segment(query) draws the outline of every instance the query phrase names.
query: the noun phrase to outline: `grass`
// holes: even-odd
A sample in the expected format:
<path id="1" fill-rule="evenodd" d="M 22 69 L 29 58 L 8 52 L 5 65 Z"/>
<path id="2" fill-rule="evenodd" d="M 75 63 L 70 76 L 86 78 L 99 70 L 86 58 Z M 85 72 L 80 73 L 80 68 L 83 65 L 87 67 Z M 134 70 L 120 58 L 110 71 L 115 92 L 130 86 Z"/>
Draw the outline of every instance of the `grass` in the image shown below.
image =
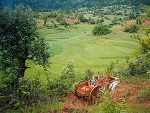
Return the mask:
<path id="1" fill-rule="evenodd" d="M 95 25 L 84 24 L 70 25 L 66 28 L 67 27 L 60 26 L 57 28 L 49 29 L 43 25 L 42 21 L 38 23 L 39 28 L 38 31 L 41 35 L 44 35 L 47 42 L 50 43 L 52 51 L 51 52 L 53 57 L 49 59 L 52 63 L 50 68 L 48 68 L 49 72 L 46 74 L 52 79 L 57 76 L 58 76 L 61 71 L 61 70 L 66 64 L 68 60 L 72 60 L 75 64 L 75 68 L 77 72 L 82 73 L 87 69 L 85 68 L 90 68 L 98 72 L 105 71 L 108 66 L 109 66 L 111 62 L 116 62 L 117 59 L 119 61 L 117 66 L 125 65 L 126 63 L 126 59 L 127 57 L 131 59 L 133 58 L 136 53 L 140 50 L 140 45 L 136 43 L 132 37 L 130 36 L 133 34 L 126 33 L 122 31 L 123 27 L 120 25 L 114 26 L 111 28 L 112 32 L 111 34 L 100 36 L 96 36 L 92 35 L 92 30 L 94 26 Z M 28 76 L 34 74 L 34 75 L 38 73 L 41 75 L 41 78 L 44 82 L 46 78 L 46 75 L 42 69 L 38 66 L 34 66 L 26 71 L 26 75 Z"/>
<path id="2" fill-rule="evenodd" d="M 148 106 L 141 105 L 143 106 L 139 105 L 134 104 L 134 105 L 131 106 L 127 108 L 128 113 L 149 113 L 150 111 L 150 107 Z"/>

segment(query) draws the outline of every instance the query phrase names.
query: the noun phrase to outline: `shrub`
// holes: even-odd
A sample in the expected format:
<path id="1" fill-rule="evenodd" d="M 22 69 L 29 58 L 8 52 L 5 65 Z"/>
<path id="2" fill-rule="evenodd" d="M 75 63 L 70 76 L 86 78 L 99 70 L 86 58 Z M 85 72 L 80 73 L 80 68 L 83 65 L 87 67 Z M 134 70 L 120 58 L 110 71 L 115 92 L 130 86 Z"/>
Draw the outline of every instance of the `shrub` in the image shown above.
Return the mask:
<path id="1" fill-rule="evenodd" d="M 149 27 L 146 31 L 146 35 L 150 34 L 150 29 Z"/>
<path id="2" fill-rule="evenodd" d="M 96 107 L 95 109 L 92 109 L 92 113 L 126 113 L 126 111 L 125 100 L 123 99 L 121 99 L 117 102 L 116 103 L 112 101 L 112 98 L 110 94 L 109 95 L 109 91 L 102 89 L 101 91 L 102 93 L 99 101 L 101 102 L 97 102 Z"/>
<path id="3" fill-rule="evenodd" d="M 150 51 L 149 53 L 138 56 L 135 62 L 131 62 L 129 65 L 129 74 L 132 75 L 139 75 L 146 74 L 149 70 L 150 72 Z"/>
<path id="4" fill-rule="evenodd" d="M 103 25 L 96 25 L 92 31 L 93 34 L 96 35 L 105 35 L 111 33 L 111 30 L 107 29 L 109 28 Z"/>
<path id="5" fill-rule="evenodd" d="M 95 24 L 96 23 L 94 19 L 90 18 L 89 17 L 88 23 L 91 24 Z"/>
<path id="6" fill-rule="evenodd" d="M 25 103 L 25 105 L 31 105 L 35 104 L 35 106 L 37 102 L 41 99 L 40 96 L 42 92 L 42 85 L 40 79 L 39 81 L 39 76 L 36 76 L 38 77 L 32 79 L 30 78 L 20 78 L 19 83 L 19 87 L 17 91 L 17 95 L 21 98 L 19 99 Z"/>
<path id="7" fill-rule="evenodd" d="M 25 106 L 34 106 L 32 105 L 36 106 L 38 102 L 42 100 L 41 95 L 44 90 L 43 90 L 41 82 L 39 79 L 39 76 L 36 76 L 38 77 L 32 79 L 30 78 L 24 78 L 26 77 L 19 78 L 19 85 L 16 91 L 17 92 L 12 93 L 7 92 L 6 94 L 7 88 L 7 87 L 3 89 L 3 90 L 0 95 L 0 97 L 4 97 L 2 98 L 0 98 L 0 105 L 3 104 L 2 106 L 3 106 L 2 110 L 5 110 L 9 108 L 9 109 L 13 109 L 15 110 L 20 109 L 20 110 Z M 4 103 L 1 103 L 2 102 Z"/>
<path id="8" fill-rule="evenodd" d="M 106 72 L 106 73 L 110 74 L 108 73 L 113 73 L 113 71 L 115 64 L 114 62 L 111 62 L 109 66 L 107 67 Z"/>
<path id="9" fill-rule="evenodd" d="M 124 32 L 135 33 L 137 32 L 139 28 L 137 27 L 139 26 L 134 25 L 130 25 L 130 26 L 125 28 L 124 31 Z"/>
<path id="10" fill-rule="evenodd" d="M 51 92 L 51 96 L 57 96 L 55 95 L 59 96 L 62 96 L 68 94 L 69 90 L 70 92 L 73 85 L 76 80 L 74 67 L 75 67 L 74 63 L 72 61 L 68 61 L 67 65 L 62 69 L 60 76 L 59 76 L 56 78 L 55 78 L 53 82 L 49 82 L 49 89 L 50 89 L 52 93 Z"/>
<path id="11" fill-rule="evenodd" d="M 66 21 L 62 19 L 62 20 L 59 21 L 60 25 L 68 26 L 69 25 Z"/>
<path id="12" fill-rule="evenodd" d="M 85 18 L 83 14 L 79 14 L 78 17 L 78 18 L 80 21 L 81 22 L 87 22 L 89 21 Z"/>
<path id="13" fill-rule="evenodd" d="M 86 80 L 88 80 L 92 78 L 94 73 L 91 69 L 86 69 L 84 75 L 83 79 Z"/>

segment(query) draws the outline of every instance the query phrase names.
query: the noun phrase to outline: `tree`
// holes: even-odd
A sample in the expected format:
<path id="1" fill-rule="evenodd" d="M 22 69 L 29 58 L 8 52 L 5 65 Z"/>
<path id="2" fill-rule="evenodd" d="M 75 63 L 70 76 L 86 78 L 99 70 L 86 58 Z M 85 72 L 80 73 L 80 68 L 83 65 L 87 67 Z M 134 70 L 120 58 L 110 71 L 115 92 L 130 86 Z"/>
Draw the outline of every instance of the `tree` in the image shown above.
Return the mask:
<path id="1" fill-rule="evenodd" d="M 144 5 L 144 9 L 147 14 L 147 17 L 150 17 L 150 6 L 148 6 Z"/>
<path id="2" fill-rule="evenodd" d="M 92 31 L 93 34 L 96 35 L 105 35 L 111 33 L 111 30 L 106 27 L 107 26 L 101 25 L 96 25 Z"/>
<path id="3" fill-rule="evenodd" d="M 0 14 L 0 62 L 0 66 L 1 70 L 5 76 L 10 77 L 12 82 L 11 84 L 12 86 L 17 85 L 18 79 L 24 77 L 25 70 L 30 67 L 26 64 L 27 61 L 31 61 L 37 64 L 44 66 L 48 63 L 48 58 L 50 57 L 50 53 L 48 45 L 45 42 L 44 38 L 40 37 L 36 31 L 36 24 L 34 18 L 33 20 L 32 10 L 29 8 L 25 8 L 24 6 L 20 5 L 21 6 L 17 6 L 14 10 L 10 11 L 5 11 L 3 10 Z"/>
<path id="4" fill-rule="evenodd" d="M 48 17 L 48 15 L 44 13 L 45 14 L 41 14 L 40 19 L 44 20 L 44 27 L 46 25 Z"/>
<path id="5" fill-rule="evenodd" d="M 88 21 L 81 12 L 78 16 L 78 18 L 80 21 L 81 22 L 87 22 Z"/>
<path id="6" fill-rule="evenodd" d="M 100 20 L 101 25 L 104 21 L 104 19 L 100 19 Z"/>

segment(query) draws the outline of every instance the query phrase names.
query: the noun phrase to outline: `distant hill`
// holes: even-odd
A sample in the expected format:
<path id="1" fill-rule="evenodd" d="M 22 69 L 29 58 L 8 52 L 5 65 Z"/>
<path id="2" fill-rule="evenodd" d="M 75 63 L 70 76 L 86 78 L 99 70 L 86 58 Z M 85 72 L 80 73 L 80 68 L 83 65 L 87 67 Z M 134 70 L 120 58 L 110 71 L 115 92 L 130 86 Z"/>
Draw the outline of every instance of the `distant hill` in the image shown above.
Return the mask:
<path id="1" fill-rule="evenodd" d="M 87 8 L 100 6 L 115 5 L 139 5 L 141 4 L 150 5 L 150 0 L 0 0 L 0 6 L 9 7 L 7 8 L 12 8 L 17 5 L 20 4 L 24 4 L 25 6 L 29 6 L 35 10 L 40 10 L 49 9 L 47 10 L 60 9 L 64 10 L 67 9 L 74 9 L 84 7 L 89 7 Z"/>

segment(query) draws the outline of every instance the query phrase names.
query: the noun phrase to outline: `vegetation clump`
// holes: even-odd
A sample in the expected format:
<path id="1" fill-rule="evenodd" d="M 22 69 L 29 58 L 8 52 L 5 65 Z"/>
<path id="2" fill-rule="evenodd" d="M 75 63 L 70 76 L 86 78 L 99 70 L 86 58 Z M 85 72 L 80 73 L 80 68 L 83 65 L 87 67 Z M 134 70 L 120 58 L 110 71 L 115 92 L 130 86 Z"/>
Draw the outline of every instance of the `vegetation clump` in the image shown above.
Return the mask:
<path id="1" fill-rule="evenodd" d="M 62 70 L 60 74 L 61 75 L 57 77 L 57 79 L 56 77 L 52 83 L 50 80 L 49 85 L 49 89 L 50 89 L 52 93 L 51 92 L 51 96 L 57 96 L 55 95 L 60 96 L 65 95 L 70 91 L 71 91 L 72 86 L 76 79 L 75 74 L 76 76 L 75 72 L 74 67 L 75 69 L 75 66 L 73 62 L 69 60 L 67 64 Z"/>
<path id="2" fill-rule="evenodd" d="M 106 35 L 112 32 L 111 31 L 108 27 L 107 27 L 104 25 L 96 25 L 92 31 L 93 34 L 96 35 Z"/>
<path id="3" fill-rule="evenodd" d="M 124 31 L 124 32 L 135 33 L 139 30 L 137 29 L 139 29 L 137 25 L 130 25 L 130 26 L 125 28 Z"/>
<path id="4" fill-rule="evenodd" d="M 143 75 L 150 71 L 150 53 L 146 53 L 148 54 L 144 54 L 137 57 L 136 61 L 130 63 L 129 66 L 129 75 Z"/>
<path id="5" fill-rule="evenodd" d="M 25 78 L 24 77 L 26 69 L 30 68 L 29 62 L 43 66 L 45 68 L 48 63 L 48 59 L 50 56 L 49 46 L 45 42 L 44 38 L 39 36 L 36 30 L 36 23 L 33 17 L 32 10 L 21 5 L 19 5 L 14 9 L 10 11 L 11 10 L 2 10 L 0 13 L 0 22 L 1 20 L 0 27 L 0 60 L 1 80 L 3 86 L 0 86 L 0 96 L 3 96 L 2 101 L 6 101 L 2 104 L 9 104 L 9 106 L 6 106 L 6 110 L 8 107 L 11 108 L 18 109 L 20 106 L 36 104 L 36 103 L 39 99 L 39 94 L 40 82 L 38 79 L 34 80 L 29 80 Z"/>
<path id="6" fill-rule="evenodd" d="M 129 74 L 132 75 L 140 75 L 148 73 L 150 70 L 150 35 L 146 36 L 142 38 L 139 37 L 139 35 L 134 35 L 134 37 L 137 41 L 138 43 L 142 45 L 142 49 L 140 50 L 142 50 L 142 54 L 137 57 L 136 60 L 136 61 L 130 63 L 129 68 Z"/>

